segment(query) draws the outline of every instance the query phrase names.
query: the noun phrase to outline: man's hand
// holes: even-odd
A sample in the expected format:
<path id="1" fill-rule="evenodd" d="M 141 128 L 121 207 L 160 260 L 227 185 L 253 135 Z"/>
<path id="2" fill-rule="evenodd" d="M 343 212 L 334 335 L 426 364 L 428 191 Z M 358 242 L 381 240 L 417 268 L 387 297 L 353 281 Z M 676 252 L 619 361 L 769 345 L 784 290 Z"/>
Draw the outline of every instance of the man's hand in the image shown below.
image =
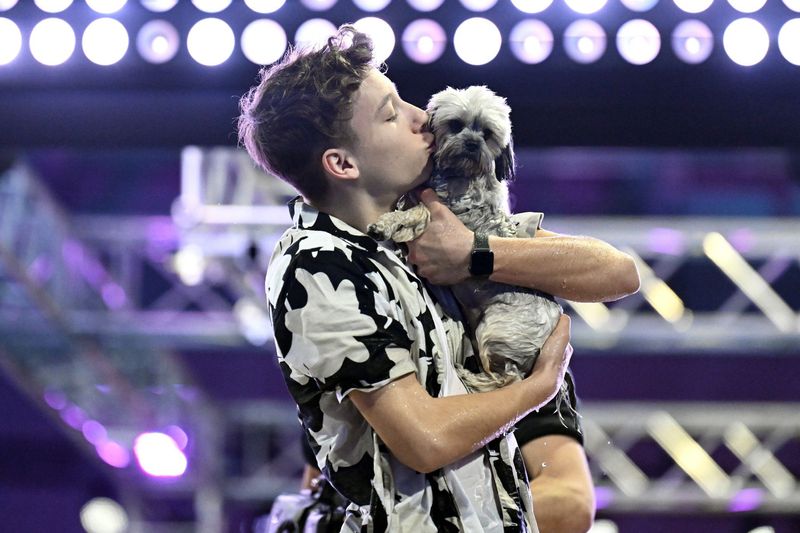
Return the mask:
<path id="1" fill-rule="evenodd" d="M 440 200 L 433 189 L 425 189 L 419 196 L 430 212 L 430 223 L 421 236 L 407 243 L 409 252 L 408 257 L 409 262 L 416 266 L 418 274 L 434 284 L 448 285 L 457 283 L 469 278 L 469 264 L 473 241 L 473 234 Z"/>
<path id="2" fill-rule="evenodd" d="M 571 321 L 569 316 L 562 314 L 552 333 L 544 343 L 531 373 L 527 380 L 535 380 L 539 383 L 552 383 L 554 378 L 554 387 L 545 402 L 550 401 L 561 388 L 566 371 L 573 353 L 573 349 L 570 343 L 570 333 Z"/>

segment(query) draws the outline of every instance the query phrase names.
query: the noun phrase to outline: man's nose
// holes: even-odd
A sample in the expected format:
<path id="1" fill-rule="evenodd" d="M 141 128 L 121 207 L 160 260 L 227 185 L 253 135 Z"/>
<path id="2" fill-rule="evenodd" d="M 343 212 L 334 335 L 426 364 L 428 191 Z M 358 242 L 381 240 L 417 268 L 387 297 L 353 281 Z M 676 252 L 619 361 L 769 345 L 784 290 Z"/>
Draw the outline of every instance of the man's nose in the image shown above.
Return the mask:
<path id="1" fill-rule="evenodd" d="M 427 131 L 428 117 L 427 112 L 415 106 L 414 106 L 412 111 L 413 113 L 413 123 L 415 131 L 420 132 Z"/>

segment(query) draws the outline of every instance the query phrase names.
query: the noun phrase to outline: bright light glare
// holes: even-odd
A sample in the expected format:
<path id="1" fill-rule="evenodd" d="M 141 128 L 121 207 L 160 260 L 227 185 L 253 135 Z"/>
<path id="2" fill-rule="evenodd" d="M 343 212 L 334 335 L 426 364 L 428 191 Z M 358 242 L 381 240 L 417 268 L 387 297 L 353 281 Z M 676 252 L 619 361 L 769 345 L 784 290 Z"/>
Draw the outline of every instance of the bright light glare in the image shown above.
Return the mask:
<path id="1" fill-rule="evenodd" d="M 658 55 L 661 45 L 660 35 L 654 24 L 642 19 L 634 19 L 623 24 L 618 31 L 616 40 L 618 51 L 623 58 L 630 63 L 636 65 L 643 65 L 649 63 Z"/>
<path id="2" fill-rule="evenodd" d="M 787 7 L 793 11 L 798 12 L 800 12 L 800 0 L 783 0 L 783 2 Z"/>
<path id="3" fill-rule="evenodd" d="M 16 4 L 18 0 L 0 0 L 0 11 L 3 11 L 8 10 L 16 5 Z"/>
<path id="4" fill-rule="evenodd" d="M 697 64 L 706 60 L 710 55 L 713 49 L 714 42 L 712 33 L 709 27 L 704 23 L 698 20 L 688 20 L 679 24 L 672 33 L 672 46 L 673 50 L 678 57 L 686 63 Z"/>
<path id="5" fill-rule="evenodd" d="M 177 0 L 140 0 L 145 8 L 153 12 L 165 12 L 173 8 L 177 4 Z"/>
<path id="6" fill-rule="evenodd" d="M 726 29 L 723 35 L 723 47 L 730 58 L 736 63 L 743 66 L 752 66 L 762 61 L 768 52 L 769 44 L 769 34 L 762 24 L 751 18 L 741 18 L 731 23 Z"/>
<path id="7" fill-rule="evenodd" d="M 137 36 L 136 43 L 137 49 L 142 57 L 148 62 L 156 64 L 164 63 L 172 59 L 176 54 L 178 50 L 180 42 L 180 38 L 178 33 L 174 26 L 165 20 L 152 20 L 144 25 L 140 30 Z"/>
<path id="8" fill-rule="evenodd" d="M 197 285 L 203 281 L 204 274 L 206 267 L 206 261 L 201 246 L 194 244 L 188 244 L 177 251 L 173 258 L 173 268 L 181 280 L 185 285 L 192 286 Z"/>
<path id="9" fill-rule="evenodd" d="M 271 339 L 271 322 L 265 311 L 250 298 L 245 297 L 240 299 L 234 304 L 233 311 L 238 323 L 240 332 L 253 346 L 261 346 Z"/>
<path id="10" fill-rule="evenodd" d="M 762 8 L 765 4 L 767 0 L 728 0 L 732 7 L 737 10 L 744 13 L 752 13 Z"/>
<path id="11" fill-rule="evenodd" d="M 275 12 L 283 6 L 286 0 L 245 0 L 245 4 L 253 11 L 262 14 L 266 14 Z"/>
<path id="12" fill-rule="evenodd" d="M 374 58 L 376 62 L 382 63 L 390 56 L 394 49 L 396 40 L 394 33 L 390 25 L 382 19 L 375 17 L 367 17 L 357 20 L 353 25 L 361 32 L 365 33 L 372 39 L 374 47 Z"/>
<path id="13" fill-rule="evenodd" d="M 40 9 L 48 13 L 58 13 L 64 10 L 71 5 L 73 0 L 34 0 L 35 5 Z M 13 2 L 12 5 L 16 3 L 17 2 Z"/>
<path id="14" fill-rule="evenodd" d="M 674 3 L 682 10 L 688 13 L 693 13 L 693 14 L 702 12 L 706 10 L 710 7 L 714 0 L 674 0 Z"/>
<path id="15" fill-rule="evenodd" d="M 419 11 L 426 12 L 432 11 L 438 8 L 443 4 L 444 0 L 407 0 L 409 4 L 413 8 Z"/>
<path id="16" fill-rule="evenodd" d="M 327 39 L 336 33 L 337 27 L 331 22 L 327 20 L 318 18 L 308 20 L 299 26 L 295 34 L 294 41 L 296 47 L 302 49 L 316 49 L 321 47 L 326 43 Z"/>
<path id="17" fill-rule="evenodd" d="M 493 7 L 497 2 L 497 0 L 461 0 L 462 5 L 468 9 L 475 12 L 482 12 L 487 10 Z"/>
<path id="18" fill-rule="evenodd" d="M 84 32 L 82 39 L 82 46 L 84 53 L 89 60 L 96 64 L 103 66 L 111 65 L 119 61 L 126 54 L 129 44 L 129 38 L 126 30 L 122 23 L 112 18 L 99 18 L 90 23 Z"/>
<path id="19" fill-rule="evenodd" d="M 363 11 L 374 12 L 379 11 L 383 9 L 388 5 L 391 0 L 353 0 L 353 3 Z"/>
<path id="20" fill-rule="evenodd" d="M 230 5 L 232 0 L 192 0 L 192 2 L 198 9 L 207 13 L 217 13 L 224 10 Z"/>
<path id="21" fill-rule="evenodd" d="M 105 14 L 111 14 L 118 11 L 126 4 L 127 0 L 86 0 L 87 5 L 93 10 L 98 13 Z"/>
<path id="22" fill-rule="evenodd" d="M 785 23 L 781 29 L 778 36 L 778 43 L 781 53 L 788 62 L 800 66 L 800 18 L 795 18 Z"/>
<path id="23" fill-rule="evenodd" d="M 190 29 L 187 39 L 187 47 L 190 54 L 198 63 L 207 66 L 217 66 L 226 61 L 231 55 L 235 46 L 235 37 L 232 29 L 226 22 L 216 18 L 207 18 L 198 22 Z"/>
<path id="24" fill-rule="evenodd" d="M 502 44 L 502 37 L 500 31 L 492 22 L 485 18 L 475 17 L 466 20 L 459 25 L 454 34 L 454 47 L 459 58 L 466 63 L 472 65 L 484 65 L 493 60 L 499 52 Z"/>
<path id="25" fill-rule="evenodd" d="M 252 22 L 246 26 L 241 37 L 241 46 L 243 54 L 252 62 L 258 65 L 269 65 L 280 59 L 286 49 L 287 43 L 286 33 L 279 23 L 266 19 L 260 19 Z"/>
<path id="26" fill-rule="evenodd" d="M 554 37 L 550 29 L 543 21 L 529 19 L 522 21 L 515 25 L 510 34 L 509 43 L 513 54 L 521 61 L 528 64 L 537 64 L 542 62 L 552 53 Z"/>
<path id="27" fill-rule="evenodd" d="M 154 432 L 139 435 L 134 442 L 134 451 L 137 461 L 144 472 L 152 476 L 161 477 L 175 477 L 180 476 L 186 471 L 187 465 L 186 456 L 182 453 L 174 439 L 163 433 Z"/>
<path id="28" fill-rule="evenodd" d="M 604 53 L 606 49 L 607 41 L 606 33 L 599 24 L 591 20 L 586 19 L 582 19 L 574 22 L 567 27 L 564 34 L 564 48 L 568 55 L 576 62 L 586 64 L 597 61 Z"/>
<path id="29" fill-rule="evenodd" d="M 658 0 L 621 0 L 623 5 L 633 11 L 640 12 L 644 12 L 649 10 L 653 8 L 658 2 Z"/>
<path id="30" fill-rule="evenodd" d="M 417 63 L 427 64 L 437 60 L 444 52 L 447 40 L 446 34 L 443 28 L 436 22 L 430 19 L 418 19 L 407 26 L 402 35 L 401 40 L 403 48 L 407 56 Z"/>
<path id="31" fill-rule="evenodd" d="M 551 5 L 553 0 L 512 0 L 513 5 L 522 12 L 531 14 L 535 13 L 539 13 L 545 10 Z"/>
<path id="32" fill-rule="evenodd" d="M 608 0 L 565 0 L 566 4 L 574 11 L 581 14 L 591 14 L 595 13 L 604 7 Z"/>
<path id="33" fill-rule="evenodd" d="M 104 497 L 102 498 L 95 498 L 86 503 L 80 510 L 80 520 L 81 524 L 87 533 L 123 533 L 128 530 L 129 524 L 129 520 L 127 514 L 120 504 L 113 500 Z"/>
<path id="34" fill-rule="evenodd" d="M 337 0 L 301 0 L 304 5 L 308 8 L 314 11 L 321 11 L 329 9 L 336 4 Z"/>
<path id="35" fill-rule="evenodd" d="M 53 18 L 47 18 L 36 24 L 31 32 L 30 39 L 30 47 L 31 53 L 36 60 L 45 65 L 50 66 L 60 65 L 69 59 L 74 51 L 76 43 L 76 38 L 73 30 L 67 22 L 61 19 Z"/>
<path id="36" fill-rule="evenodd" d="M 0 65 L 6 65 L 15 59 L 21 50 L 22 42 L 22 36 L 20 30 L 14 22 L 6 18 L 0 18 Z"/>

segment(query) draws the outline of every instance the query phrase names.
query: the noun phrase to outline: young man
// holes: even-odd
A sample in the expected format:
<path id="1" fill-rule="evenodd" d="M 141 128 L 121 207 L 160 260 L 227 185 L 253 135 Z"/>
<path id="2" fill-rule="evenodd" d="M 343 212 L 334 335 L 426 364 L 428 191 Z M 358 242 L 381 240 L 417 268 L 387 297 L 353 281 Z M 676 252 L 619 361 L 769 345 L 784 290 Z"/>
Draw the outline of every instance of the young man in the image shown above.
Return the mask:
<path id="1" fill-rule="evenodd" d="M 401 195 L 425 183 L 430 174 L 433 136 L 426 130 L 426 113 L 400 99 L 392 82 L 372 64 L 371 43 L 367 37 L 346 26 L 320 50 L 292 54 L 262 74 L 261 82 L 242 99 L 239 135 L 256 163 L 295 186 L 303 196 L 291 205 L 294 223 L 275 248 L 267 276 L 266 287 L 280 365 L 320 468 L 334 487 L 350 501 L 344 531 L 537 531 L 521 455 L 510 430 L 521 417 L 550 400 L 559 388 L 571 355 L 568 318 L 563 317 L 544 347 L 529 378 L 489 393 L 467 394 L 454 369 L 474 355 L 450 292 L 427 287 L 394 249 L 365 235 L 367 226 L 393 207 Z M 491 278 L 578 299 L 611 299 L 633 291 L 639 283 L 631 259 L 599 241 L 550 235 L 521 246 L 492 238 L 496 268 Z M 467 276 L 473 234 L 427 192 L 422 197 L 432 210 L 432 228 L 412 246 L 410 256 L 421 274 L 448 284 Z M 558 276 L 556 282 L 529 271 L 532 259 L 556 264 L 543 269 Z M 456 268 L 457 274 L 442 275 L 441 268 Z"/>

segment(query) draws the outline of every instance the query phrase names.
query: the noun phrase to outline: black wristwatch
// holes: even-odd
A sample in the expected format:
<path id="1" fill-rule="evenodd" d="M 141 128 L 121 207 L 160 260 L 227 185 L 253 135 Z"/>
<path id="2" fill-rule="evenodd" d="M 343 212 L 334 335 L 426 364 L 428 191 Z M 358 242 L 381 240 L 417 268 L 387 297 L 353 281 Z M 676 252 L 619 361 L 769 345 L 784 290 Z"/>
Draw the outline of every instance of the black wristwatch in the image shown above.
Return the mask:
<path id="1" fill-rule="evenodd" d="M 494 256 L 489 246 L 488 235 L 475 231 L 473 247 L 471 254 L 469 271 L 472 276 L 481 277 L 487 277 L 492 274 L 494 263 Z"/>

